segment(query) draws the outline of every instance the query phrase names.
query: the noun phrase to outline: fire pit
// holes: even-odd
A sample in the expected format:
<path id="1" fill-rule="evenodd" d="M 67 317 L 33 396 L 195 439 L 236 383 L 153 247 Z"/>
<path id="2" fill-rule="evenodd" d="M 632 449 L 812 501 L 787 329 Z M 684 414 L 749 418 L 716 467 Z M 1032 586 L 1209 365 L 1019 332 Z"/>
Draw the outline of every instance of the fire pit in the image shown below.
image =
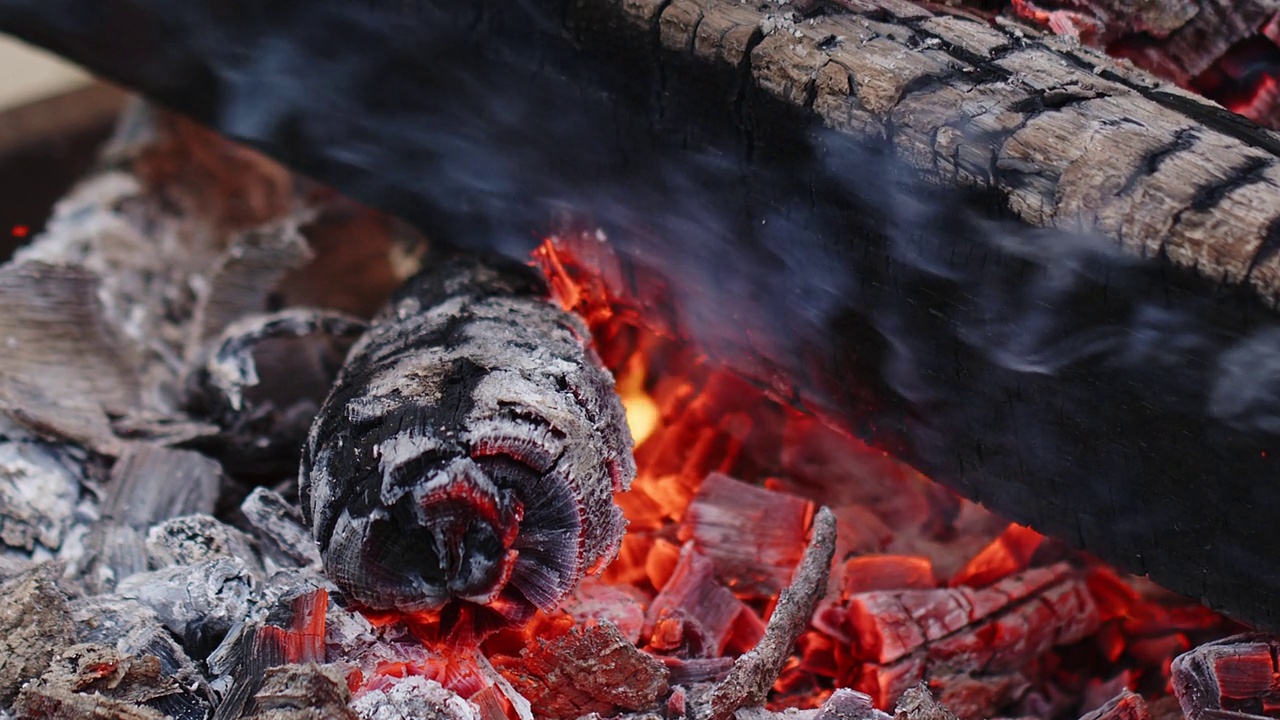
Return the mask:
<path id="1" fill-rule="evenodd" d="M 315 93 L 271 87 L 290 72 L 247 72 L 242 62 L 306 58 L 338 26 L 364 46 L 386 36 L 387 10 L 320 3 L 276 25 L 138 5 L 130 30 L 161 48 L 191 32 L 240 32 L 186 56 L 201 82 L 166 83 L 83 38 L 105 26 L 50 25 L 43 9 L 0 9 L 0 22 L 70 53 L 423 228 L 371 209 L 177 116 L 140 106 L 124 116 L 97 169 L 60 204 L 46 230 L 0 271 L 7 353 L 0 365 L 4 495 L 1 703 L 20 717 L 766 717 L 792 707 L 815 717 L 1212 717 L 1273 712 L 1274 640 L 1235 623 L 1276 629 L 1277 562 L 1268 545 L 1274 451 L 1275 137 L 1227 111 L 1086 49 L 1008 22 L 1006 13 L 1067 27 L 1028 4 L 946 12 L 899 2 L 784 5 L 702 0 L 616 3 L 600 0 L 542 15 L 535 3 L 495 16 L 425 2 L 383 53 L 333 61 Z M 1142 23 L 1094 3 L 1089 16 L 1127 40 Z M 1233 35 L 1204 62 L 1226 74 L 1242 42 Z M 488 250 L 502 251 L 511 270 L 458 271 Z M 367 521 L 372 544 L 334 542 L 336 528 Z M 621 402 L 575 373 L 609 370 Z M 378 69 L 367 93 L 336 68 Z M 417 507 L 430 507 L 423 535 L 400 534 Z M 451 615 L 438 594 L 493 613 Z M 443 574 L 402 583 L 427 557 Z M 635 479 L 618 448 L 624 434 L 634 441 Z M 1207 70 L 1175 81 L 1209 93 Z M 286 50 L 238 55 L 239 40 Z M 388 487 L 422 495 L 405 510 Z M 497 429 L 470 424 L 484 403 Z M 546 72 L 511 75 L 538 56 Z M 423 416 L 403 401 L 434 396 Z M 307 443 L 301 498 L 296 466 Z M 619 543 L 612 512 L 629 521 Z"/>

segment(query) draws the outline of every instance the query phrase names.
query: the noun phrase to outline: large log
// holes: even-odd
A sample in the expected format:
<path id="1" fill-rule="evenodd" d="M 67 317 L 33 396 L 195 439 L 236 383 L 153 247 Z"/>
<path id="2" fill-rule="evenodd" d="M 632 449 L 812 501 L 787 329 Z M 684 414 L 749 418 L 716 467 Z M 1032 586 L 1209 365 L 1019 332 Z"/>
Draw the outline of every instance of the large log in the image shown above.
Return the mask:
<path id="1" fill-rule="evenodd" d="M 1280 627 L 1280 553 L 1274 550 L 1269 517 L 1280 508 L 1274 465 L 1280 427 L 1275 300 L 1280 294 L 1280 138 L 1205 101 L 1069 43 L 893 0 L 841 0 L 845 7 L 796 22 L 787 7 L 725 0 L 527 0 L 521 3 L 427 0 L 412 3 L 278 2 L 269 16 L 246 3 L 170 3 L 160 0 L 0 2 L 0 27 L 64 53 L 380 207 L 399 212 L 443 240 L 523 254 L 563 209 L 587 214 L 604 227 L 633 276 L 659 272 L 688 331 L 716 357 L 902 456 L 936 479 L 1016 519 L 1261 626 Z"/>

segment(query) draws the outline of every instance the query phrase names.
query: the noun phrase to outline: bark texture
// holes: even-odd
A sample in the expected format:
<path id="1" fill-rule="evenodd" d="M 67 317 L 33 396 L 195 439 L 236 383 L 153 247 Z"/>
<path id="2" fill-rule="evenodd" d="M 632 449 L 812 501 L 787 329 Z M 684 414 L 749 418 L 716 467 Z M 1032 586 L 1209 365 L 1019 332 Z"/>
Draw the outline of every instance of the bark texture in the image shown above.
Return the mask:
<path id="1" fill-rule="evenodd" d="M 592 12 L 621 15 L 636 34 L 657 36 L 663 49 L 726 70 L 744 68 L 753 84 L 786 104 L 811 110 L 825 126 L 851 135 L 884 139 L 911 166 L 936 183 L 996 191 L 1013 214 L 1033 225 L 1099 233 L 1140 257 L 1164 254 L 1174 263 L 1222 283 L 1248 285 L 1273 305 L 1280 296 L 1280 138 L 1210 102 L 1067 40 L 961 15 L 936 13 L 906 1 L 841 0 L 822 14 L 796 22 L 786 10 L 727 0 L 586 0 Z"/>

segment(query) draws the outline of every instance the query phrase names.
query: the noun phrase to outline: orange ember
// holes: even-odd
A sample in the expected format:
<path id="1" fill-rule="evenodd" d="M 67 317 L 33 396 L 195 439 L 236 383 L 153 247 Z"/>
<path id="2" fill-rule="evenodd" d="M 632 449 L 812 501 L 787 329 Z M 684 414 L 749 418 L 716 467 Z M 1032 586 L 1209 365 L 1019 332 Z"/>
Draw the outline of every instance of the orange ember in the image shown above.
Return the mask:
<path id="1" fill-rule="evenodd" d="M 526 627 L 501 631 L 472 648 L 439 646 L 429 617 L 407 622 L 413 634 L 430 645 L 433 656 L 379 663 L 364 682 L 365 689 L 418 674 L 484 704 L 486 717 L 517 716 L 513 697 L 536 698 L 539 717 L 624 713 L 662 696 L 668 708 L 679 708 L 684 695 L 661 695 L 680 683 L 720 680 L 735 656 L 754 648 L 806 545 L 816 506 L 826 505 L 836 516 L 838 537 L 829 590 L 773 688 L 770 707 L 816 708 L 840 686 L 865 691 L 883 709 L 891 709 L 904 690 L 923 682 L 960 718 L 1084 713 L 1126 687 L 1152 698 L 1169 693 L 1169 665 L 1178 652 L 1230 629 L 1220 617 L 1136 579 L 1125 577 L 1026 528 L 1000 520 L 877 449 L 771 398 L 764 386 L 712 364 L 681 333 L 658 280 L 623 271 L 601 235 L 586 233 L 549 239 L 533 254 L 557 301 L 586 319 L 598 354 L 615 375 L 636 445 L 638 474 L 631 490 L 616 497 L 630 524 L 619 555 L 598 580 L 590 578 L 556 614 L 538 614 Z M 613 672 L 648 681 L 628 694 L 589 670 L 605 651 Z M 406 618 L 370 618 L 404 624 Z M 476 662 L 493 662 L 488 674 Z"/>

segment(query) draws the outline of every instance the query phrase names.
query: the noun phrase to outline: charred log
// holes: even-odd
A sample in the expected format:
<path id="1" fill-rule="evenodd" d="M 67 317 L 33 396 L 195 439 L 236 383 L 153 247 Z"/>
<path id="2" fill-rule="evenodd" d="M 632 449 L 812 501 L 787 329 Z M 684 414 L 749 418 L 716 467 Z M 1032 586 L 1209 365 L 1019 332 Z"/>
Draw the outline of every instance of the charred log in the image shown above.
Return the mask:
<path id="1" fill-rule="evenodd" d="M 589 334 L 579 319 L 553 306 L 537 273 L 519 265 L 462 258 L 438 266 L 411 281 L 353 349 L 332 392 L 312 427 L 299 479 L 303 512 L 318 541 L 327 573 L 355 604 L 369 609 L 438 617 L 441 634 L 463 640 L 479 638 L 495 627 L 527 621 L 537 609 L 552 611 L 584 576 L 600 571 L 617 553 L 625 522 L 611 495 L 628 487 L 635 473 L 630 434 L 611 377 L 584 343 Z"/>

